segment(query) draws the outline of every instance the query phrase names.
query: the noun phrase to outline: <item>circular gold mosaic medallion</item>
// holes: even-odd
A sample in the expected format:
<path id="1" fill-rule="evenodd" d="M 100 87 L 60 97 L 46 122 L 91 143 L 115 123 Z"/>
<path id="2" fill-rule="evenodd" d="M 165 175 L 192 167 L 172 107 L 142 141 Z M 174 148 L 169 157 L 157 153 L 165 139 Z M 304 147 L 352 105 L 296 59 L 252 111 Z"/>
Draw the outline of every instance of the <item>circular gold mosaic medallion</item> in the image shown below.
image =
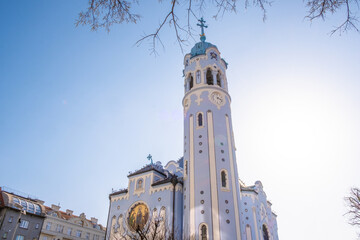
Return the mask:
<path id="1" fill-rule="evenodd" d="M 147 206 L 143 203 L 138 203 L 134 205 L 133 205 L 129 211 L 128 220 L 128 224 L 130 228 L 132 231 L 141 230 L 143 229 L 148 221 L 149 217 L 149 210 Z"/>

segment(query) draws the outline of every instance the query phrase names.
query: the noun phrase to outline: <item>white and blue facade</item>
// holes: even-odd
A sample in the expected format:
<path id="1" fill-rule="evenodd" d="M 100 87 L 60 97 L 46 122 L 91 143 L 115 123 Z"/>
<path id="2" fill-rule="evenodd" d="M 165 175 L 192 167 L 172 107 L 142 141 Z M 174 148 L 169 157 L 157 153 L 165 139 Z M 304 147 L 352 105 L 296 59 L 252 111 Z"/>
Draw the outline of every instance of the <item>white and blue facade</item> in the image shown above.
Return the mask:
<path id="1" fill-rule="evenodd" d="M 136 235 L 128 222 L 135 221 L 130 219 L 132 210 L 136 204 L 145 204 L 151 215 L 143 227 L 144 229 L 154 223 L 154 219 L 160 219 L 164 221 L 162 234 L 170 240 L 173 235 L 175 239 L 202 239 L 224 240 L 228 239 L 259 240 L 278 240 L 276 216 L 271 209 L 271 204 L 267 199 L 261 182 L 257 181 L 254 186 L 247 186 L 239 180 L 231 115 L 231 98 L 228 91 L 228 84 L 226 75 L 227 63 L 220 56 L 220 52 L 216 46 L 207 42 L 203 33 L 204 21 L 201 21 L 202 32 L 201 39 L 184 58 L 184 84 L 185 94 L 182 102 L 184 111 L 184 155 L 179 161 L 171 161 L 164 167 L 159 164 L 151 164 L 129 175 L 129 183 L 126 189 L 110 194 L 110 204 L 107 233 L 107 238 L 111 240 L 117 239 L 121 236 L 129 236 L 129 240 Z M 143 188 L 137 188 L 139 180 L 143 184 Z"/>

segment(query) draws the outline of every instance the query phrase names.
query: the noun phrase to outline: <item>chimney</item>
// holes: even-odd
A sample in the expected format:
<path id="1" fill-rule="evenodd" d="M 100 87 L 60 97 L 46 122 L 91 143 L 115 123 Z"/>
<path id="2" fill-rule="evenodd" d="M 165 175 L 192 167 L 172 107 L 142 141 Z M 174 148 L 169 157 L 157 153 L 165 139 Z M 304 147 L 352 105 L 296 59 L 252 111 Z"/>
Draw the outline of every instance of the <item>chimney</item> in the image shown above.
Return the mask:
<path id="1" fill-rule="evenodd" d="M 97 218 L 91 217 L 91 221 L 94 225 L 97 224 L 98 220 Z"/>
<path id="2" fill-rule="evenodd" d="M 57 211 L 61 210 L 60 209 L 60 206 L 53 204 L 51 206 L 52 210 Z"/>
<path id="3" fill-rule="evenodd" d="M 73 214 L 73 211 L 68 209 L 66 209 L 66 214 L 70 216 Z"/>

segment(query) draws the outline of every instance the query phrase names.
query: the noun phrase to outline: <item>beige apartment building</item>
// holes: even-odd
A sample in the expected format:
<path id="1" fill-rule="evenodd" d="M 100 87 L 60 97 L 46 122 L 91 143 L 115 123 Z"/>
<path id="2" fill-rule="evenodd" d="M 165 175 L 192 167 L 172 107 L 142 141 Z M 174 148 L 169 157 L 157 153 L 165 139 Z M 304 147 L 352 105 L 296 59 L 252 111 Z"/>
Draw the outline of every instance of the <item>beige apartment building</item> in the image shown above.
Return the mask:
<path id="1" fill-rule="evenodd" d="M 87 219 L 84 213 L 80 214 L 80 216 L 73 215 L 73 211 L 67 209 L 66 212 L 60 211 L 60 206 L 53 205 L 50 207 L 45 206 L 45 212 L 46 216 L 41 232 L 40 236 L 40 240 L 104 240 L 106 229 L 102 225 L 98 224 L 98 220 L 95 218 Z"/>

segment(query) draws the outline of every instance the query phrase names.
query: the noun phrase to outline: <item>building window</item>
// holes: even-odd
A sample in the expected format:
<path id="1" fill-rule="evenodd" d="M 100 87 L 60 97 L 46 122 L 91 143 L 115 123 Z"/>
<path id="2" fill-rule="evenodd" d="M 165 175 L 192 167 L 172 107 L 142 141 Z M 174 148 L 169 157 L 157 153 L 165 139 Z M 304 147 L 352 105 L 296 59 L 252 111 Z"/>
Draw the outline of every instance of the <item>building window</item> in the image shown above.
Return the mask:
<path id="1" fill-rule="evenodd" d="M 138 190 L 143 189 L 143 179 L 142 178 L 137 181 L 136 189 Z"/>
<path id="2" fill-rule="evenodd" d="M 209 239 L 207 237 L 207 229 L 206 225 L 203 224 L 200 229 L 200 238 L 201 240 L 205 240 Z"/>
<path id="3" fill-rule="evenodd" d="M 38 229 L 40 225 L 41 224 L 37 223 L 36 222 L 35 229 Z"/>
<path id="4" fill-rule="evenodd" d="M 191 90 L 193 88 L 194 82 L 193 78 L 190 74 L 189 79 L 189 90 Z"/>
<path id="5" fill-rule="evenodd" d="M 222 170 L 221 173 L 221 184 L 222 188 L 226 188 L 228 187 L 227 180 L 227 175 L 226 170 Z"/>
<path id="6" fill-rule="evenodd" d="M 263 234 L 263 239 L 265 240 L 269 240 L 269 235 L 267 227 L 264 225 L 262 226 Z"/>
<path id="7" fill-rule="evenodd" d="M 24 210 L 30 213 L 34 213 L 38 215 L 42 214 L 41 213 L 41 209 L 39 205 L 31 203 L 32 202 L 25 201 L 21 199 L 15 198 L 15 196 L 12 200 L 14 204 L 18 204 L 21 205 L 22 209 L 20 210 Z"/>
<path id="8" fill-rule="evenodd" d="M 43 240 L 48 240 L 48 237 L 47 236 L 43 236 Z"/>
<path id="9" fill-rule="evenodd" d="M 71 236 L 72 232 L 72 228 L 68 228 L 67 233 L 67 235 Z"/>
<path id="10" fill-rule="evenodd" d="M 16 204 L 20 204 L 20 200 L 19 199 L 14 197 L 13 200 L 14 205 L 16 202 Z"/>
<path id="11" fill-rule="evenodd" d="M 20 203 L 23 208 L 23 210 L 25 210 L 26 212 L 27 208 L 27 202 L 23 200 L 20 200 Z"/>
<path id="12" fill-rule="evenodd" d="M 50 230 L 51 228 L 52 223 L 50 222 L 49 221 L 46 225 L 46 230 Z"/>
<path id="13" fill-rule="evenodd" d="M 24 236 L 20 235 L 17 235 L 15 240 L 24 240 Z"/>
<path id="14" fill-rule="evenodd" d="M 197 116 L 197 125 L 198 127 L 202 127 L 203 125 L 203 114 L 202 113 L 198 113 Z"/>
<path id="15" fill-rule="evenodd" d="M 188 162 L 189 161 L 185 160 L 185 178 L 188 174 Z"/>
<path id="16" fill-rule="evenodd" d="M 216 76 L 217 85 L 221 87 L 221 77 L 219 71 Z"/>
<path id="17" fill-rule="evenodd" d="M 56 231 L 60 233 L 64 232 L 63 231 L 64 226 L 63 226 L 59 224 L 57 224 Z"/>
<path id="18" fill-rule="evenodd" d="M 2 238 L 6 239 L 7 237 L 7 232 L 5 232 L 2 237 Z"/>
<path id="19" fill-rule="evenodd" d="M 212 72 L 210 68 L 208 68 L 206 74 L 206 78 L 208 86 L 209 85 L 214 85 L 214 82 Z"/>
<path id="20" fill-rule="evenodd" d="M 27 211 L 31 213 L 34 213 L 35 209 L 34 204 L 30 203 L 28 203 L 28 207 Z"/>
<path id="21" fill-rule="evenodd" d="M 87 240 L 91 239 L 90 238 L 90 233 L 87 232 L 85 237 L 86 239 Z"/>
<path id="22" fill-rule="evenodd" d="M 29 221 L 24 220 L 20 220 L 20 224 L 19 227 L 22 228 L 27 229 L 29 224 Z"/>
<path id="23" fill-rule="evenodd" d="M 35 214 L 36 214 L 40 215 L 41 213 L 41 209 L 39 205 L 35 205 Z"/>
<path id="24" fill-rule="evenodd" d="M 8 222 L 11 223 L 13 222 L 13 217 L 12 216 L 10 217 L 9 218 Z"/>
<path id="25" fill-rule="evenodd" d="M 199 84 L 201 83 L 201 74 L 199 70 L 196 72 L 196 83 Z"/>
<path id="26" fill-rule="evenodd" d="M 82 231 L 78 230 L 76 232 L 76 237 L 81 237 Z"/>

